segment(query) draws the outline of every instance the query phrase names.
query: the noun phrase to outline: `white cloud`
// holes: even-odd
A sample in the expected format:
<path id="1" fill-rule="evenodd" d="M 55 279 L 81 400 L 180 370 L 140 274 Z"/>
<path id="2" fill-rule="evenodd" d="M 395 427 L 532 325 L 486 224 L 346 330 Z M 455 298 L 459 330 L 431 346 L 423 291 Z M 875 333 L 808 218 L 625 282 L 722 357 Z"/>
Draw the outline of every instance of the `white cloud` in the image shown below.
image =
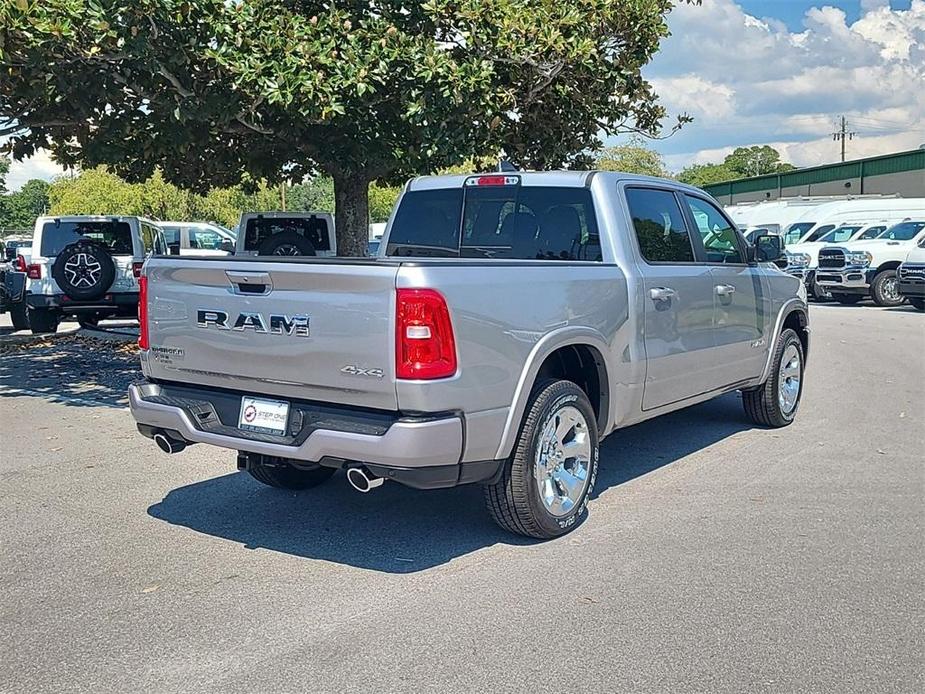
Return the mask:
<path id="1" fill-rule="evenodd" d="M 736 145 L 773 144 L 795 165 L 813 165 L 838 160 L 840 146 L 830 137 L 837 117 L 844 114 L 857 137 L 848 144 L 849 157 L 859 157 L 915 148 L 925 140 L 925 0 L 912 0 L 908 10 L 891 10 L 888 2 L 864 1 L 861 19 L 849 24 L 844 10 L 821 3 L 805 13 L 802 31 L 792 32 L 780 20 L 750 17 L 734 0 L 713 0 L 700 6 L 678 5 L 668 19 L 672 34 L 646 72 L 670 113 L 690 112 L 696 120 L 676 135 L 657 145 L 671 168 L 678 169 L 690 163 L 718 161 Z"/>
<path id="2" fill-rule="evenodd" d="M 35 155 L 22 161 L 12 160 L 9 171 L 5 178 L 6 188 L 11 191 L 17 191 L 28 181 L 32 179 L 42 179 L 48 181 L 63 173 L 64 169 L 51 159 L 48 150 L 38 150 Z"/>

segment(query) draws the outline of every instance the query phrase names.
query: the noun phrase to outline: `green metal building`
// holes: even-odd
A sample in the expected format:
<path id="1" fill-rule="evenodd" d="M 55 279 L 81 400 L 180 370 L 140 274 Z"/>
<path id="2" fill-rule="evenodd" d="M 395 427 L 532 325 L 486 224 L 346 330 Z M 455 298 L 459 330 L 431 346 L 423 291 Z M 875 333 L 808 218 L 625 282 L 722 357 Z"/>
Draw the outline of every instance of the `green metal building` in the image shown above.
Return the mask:
<path id="1" fill-rule="evenodd" d="M 898 153 L 801 169 L 779 174 L 772 174 L 709 185 L 704 189 L 725 205 L 786 197 L 824 195 L 853 195 L 872 194 L 899 195 L 903 197 L 925 197 L 925 148 Z"/>

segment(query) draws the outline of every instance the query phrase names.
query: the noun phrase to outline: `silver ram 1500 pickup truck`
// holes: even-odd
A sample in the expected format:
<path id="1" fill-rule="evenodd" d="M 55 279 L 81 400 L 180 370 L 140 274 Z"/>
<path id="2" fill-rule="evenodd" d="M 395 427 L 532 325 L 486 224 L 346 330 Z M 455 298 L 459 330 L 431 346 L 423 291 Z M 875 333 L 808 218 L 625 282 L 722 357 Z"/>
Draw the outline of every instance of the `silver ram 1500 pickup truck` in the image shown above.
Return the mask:
<path id="1" fill-rule="evenodd" d="M 781 255 L 779 237 L 766 236 L 747 246 L 719 205 L 702 191 L 671 181 L 604 172 L 546 172 L 424 177 L 408 183 L 389 222 L 378 258 L 248 257 L 151 257 L 141 276 L 141 360 L 146 381 L 130 387 L 130 405 L 140 431 L 169 453 L 200 442 L 238 451 L 238 466 L 269 486 L 298 490 L 320 484 L 343 467 L 352 486 L 366 492 L 389 480 L 422 489 L 481 482 L 490 514 L 503 528 L 532 537 L 549 538 L 568 532 L 583 515 L 597 475 L 600 440 L 618 429 L 736 390 L 742 390 L 746 415 L 755 423 L 776 428 L 791 423 L 799 406 L 809 341 L 807 299 L 801 282 L 770 264 Z"/>

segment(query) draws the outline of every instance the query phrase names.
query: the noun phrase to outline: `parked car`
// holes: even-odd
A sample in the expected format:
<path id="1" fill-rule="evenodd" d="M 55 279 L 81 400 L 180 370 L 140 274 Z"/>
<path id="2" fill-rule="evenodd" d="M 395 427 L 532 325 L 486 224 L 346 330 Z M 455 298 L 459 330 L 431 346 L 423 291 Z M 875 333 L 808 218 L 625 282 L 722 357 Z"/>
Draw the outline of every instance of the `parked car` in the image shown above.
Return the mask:
<path id="1" fill-rule="evenodd" d="M 918 311 L 925 311 L 925 239 L 921 239 L 915 247 L 910 251 L 905 260 L 898 268 L 899 291 Z"/>
<path id="2" fill-rule="evenodd" d="M 138 300 L 138 279 L 144 259 L 152 253 L 166 254 L 167 249 L 160 230 L 153 221 L 133 216 L 43 216 L 36 220 L 32 244 L 32 256 L 26 268 L 27 275 L 26 298 L 30 327 L 34 333 L 55 332 L 61 319 L 66 316 L 76 316 L 83 323 L 94 323 L 100 319 L 115 316 L 136 316 Z"/>
<path id="3" fill-rule="evenodd" d="M 18 255 L 23 255 L 31 252 L 30 248 L 31 244 L 31 239 L 22 237 L 10 236 L 0 241 L 0 249 L 2 249 L 4 261 L 11 262 L 15 260 Z"/>
<path id="4" fill-rule="evenodd" d="M 869 295 L 878 306 L 898 306 L 906 300 L 900 291 L 897 270 L 907 256 L 925 236 L 925 221 L 906 221 L 889 228 L 874 240 L 853 241 L 839 246 L 829 246 L 819 250 L 819 265 L 816 275 L 817 283 L 830 292 L 835 300 L 843 304 L 855 304 Z"/>
<path id="5" fill-rule="evenodd" d="M 239 451 L 238 465 L 264 484 L 289 490 L 317 486 L 342 467 L 354 488 L 367 492 L 389 479 L 421 490 L 482 482 L 489 513 L 502 528 L 546 539 L 570 531 L 584 512 L 596 480 L 600 440 L 614 430 L 739 389 L 748 417 L 766 427 L 790 425 L 798 412 L 809 345 L 808 312 L 803 284 L 770 264 L 781 255 L 780 237 L 765 236 L 749 247 L 716 201 L 698 189 L 672 181 L 607 172 L 546 172 L 424 177 L 407 184 L 383 240 L 385 251 L 379 258 L 319 258 L 293 263 L 272 256 L 211 259 L 152 257 L 142 274 L 140 355 L 146 382 L 130 386 L 130 408 L 140 431 L 168 453 L 198 442 Z"/>
<path id="6" fill-rule="evenodd" d="M 169 254 L 174 255 L 228 255 L 234 253 L 237 235 L 236 233 L 221 226 L 205 222 L 184 222 L 168 221 L 157 223 L 163 233 Z"/>
<path id="7" fill-rule="evenodd" d="M 332 256 L 336 255 L 336 240 L 333 215 L 321 212 L 264 212 L 264 213 L 244 213 L 240 220 L 237 235 L 236 254 L 247 255 L 283 255 Z"/>

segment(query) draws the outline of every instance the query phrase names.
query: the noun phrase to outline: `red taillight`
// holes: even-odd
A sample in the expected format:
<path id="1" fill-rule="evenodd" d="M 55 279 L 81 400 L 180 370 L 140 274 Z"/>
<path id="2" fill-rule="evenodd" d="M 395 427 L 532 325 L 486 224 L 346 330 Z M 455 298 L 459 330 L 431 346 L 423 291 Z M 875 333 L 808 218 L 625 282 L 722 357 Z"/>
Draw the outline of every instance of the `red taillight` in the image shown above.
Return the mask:
<path id="1" fill-rule="evenodd" d="M 143 262 L 136 262 L 138 261 L 132 263 L 132 268 L 133 274 L 135 278 L 140 278 L 143 265 Z"/>
<path id="2" fill-rule="evenodd" d="M 147 350 L 149 346 L 148 321 L 147 290 L 147 276 L 142 276 L 138 278 L 139 286 L 138 309 L 139 333 L 138 345 L 140 350 Z"/>
<path id="3" fill-rule="evenodd" d="M 18 272 L 27 272 L 28 267 L 24 257 L 21 255 L 17 255 L 13 263 L 14 270 Z"/>
<path id="4" fill-rule="evenodd" d="M 415 379 L 426 380 L 450 377 L 456 373 L 457 363 L 455 340 L 449 312 L 444 296 L 432 289 L 398 289 L 396 313 L 396 377 L 400 379 Z"/>
<path id="5" fill-rule="evenodd" d="M 35 280 L 40 280 L 42 277 L 42 266 L 39 264 L 29 264 L 26 268 L 27 278 Z"/>

